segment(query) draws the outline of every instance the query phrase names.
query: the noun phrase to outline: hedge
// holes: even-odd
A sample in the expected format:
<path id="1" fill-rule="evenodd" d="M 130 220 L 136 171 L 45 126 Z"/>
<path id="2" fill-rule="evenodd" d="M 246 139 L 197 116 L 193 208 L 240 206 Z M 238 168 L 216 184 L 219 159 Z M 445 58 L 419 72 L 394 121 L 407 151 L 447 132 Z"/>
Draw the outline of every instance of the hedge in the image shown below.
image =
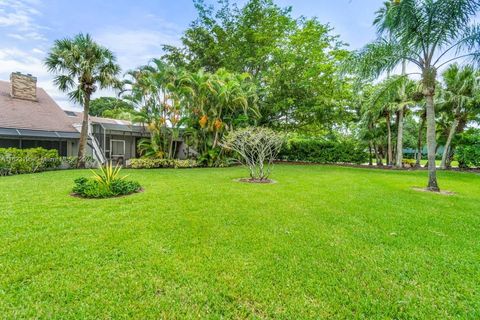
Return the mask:
<path id="1" fill-rule="evenodd" d="M 185 160 L 171 159 L 142 158 L 132 159 L 128 161 L 127 166 L 134 169 L 141 169 L 164 168 L 189 168 L 198 167 L 199 165 L 196 160 L 190 159 Z"/>
<path id="2" fill-rule="evenodd" d="M 459 163 L 459 167 L 463 168 L 474 167 L 480 167 L 480 130 L 472 129 L 462 134 L 457 144 L 458 145 L 455 151 L 455 157 Z"/>
<path id="3" fill-rule="evenodd" d="M 26 149 L 6 148 L 0 148 L 0 175 L 9 175 L 38 172 L 56 168 L 59 167 L 62 161 L 57 150 L 48 150 L 41 148 Z"/>
<path id="4" fill-rule="evenodd" d="M 319 163 L 346 163 L 361 164 L 368 161 L 368 154 L 366 151 L 364 146 L 353 140 L 347 140 L 335 141 L 315 139 L 290 139 L 283 147 L 280 153 L 279 158 L 283 160 L 290 161 L 310 162 Z"/>

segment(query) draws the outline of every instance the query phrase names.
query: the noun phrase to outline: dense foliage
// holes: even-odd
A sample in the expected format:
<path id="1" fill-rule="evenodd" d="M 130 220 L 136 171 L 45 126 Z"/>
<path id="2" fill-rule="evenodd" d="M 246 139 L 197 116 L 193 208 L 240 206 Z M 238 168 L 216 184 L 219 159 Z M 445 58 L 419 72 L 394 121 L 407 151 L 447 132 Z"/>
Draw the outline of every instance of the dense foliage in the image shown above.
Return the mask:
<path id="1" fill-rule="evenodd" d="M 57 150 L 48 150 L 41 148 L 26 149 L 6 148 L 0 148 L 0 176 L 4 175 L 8 175 L 39 172 L 56 168 L 60 165 L 62 161 Z"/>
<path id="2" fill-rule="evenodd" d="M 184 33 L 181 47 L 166 47 L 167 52 L 165 60 L 194 72 L 202 68 L 212 73 L 220 69 L 236 73 L 249 73 L 259 88 L 259 108 L 261 116 L 260 124 L 277 127 L 285 127 L 291 130 L 331 130 L 335 124 L 348 122 L 349 114 L 345 111 L 348 107 L 349 88 L 338 73 L 338 64 L 348 54 L 343 45 L 333 33 L 331 27 L 314 19 L 292 17 L 291 8 L 281 8 L 271 0 L 249 0 L 241 7 L 226 1 L 219 1 L 218 7 L 208 6 L 202 1 L 195 1 L 198 17 Z"/>
<path id="3" fill-rule="evenodd" d="M 465 168 L 474 166 L 475 167 L 480 167 L 480 130 L 470 130 L 461 135 L 458 142 L 459 145 L 456 152 L 456 157 L 459 163 L 459 166 Z"/>
<path id="4" fill-rule="evenodd" d="M 133 105 L 126 100 L 113 97 L 99 97 L 91 101 L 89 111 L 89 115 L 94 116 L 115 118 L 122 119 L 127 115 L 134 111 Z M 130 120 L 129 119 L 128 115 L 126 120 Z"/>
<path id="5" fill-rule="evenodd" d="M 368 154 L 365 150 L 365 145 L 359 143 L 355 140 L 351 139 L 329 140 L 306 138 L 296 138 L 292 139 L 289 139 L 282 149 L 279 156 L 281 160 L 321 163 L 338 163 L 361 164 L 368 162 Z"/>
<path id="6" fill-rule="evenodd" d="M 96 180 L 90 179 L 83 177 L 74 180 L 75 185 L 72 190 L 74 194 L 86 198 L 106 198 L 119 196 L 131 194 L 139 191 L 141 187 L 138 182 L 134 181 L 130 181 L 118 179 L 114 180 L 107 186 L 103 185 Z"/>

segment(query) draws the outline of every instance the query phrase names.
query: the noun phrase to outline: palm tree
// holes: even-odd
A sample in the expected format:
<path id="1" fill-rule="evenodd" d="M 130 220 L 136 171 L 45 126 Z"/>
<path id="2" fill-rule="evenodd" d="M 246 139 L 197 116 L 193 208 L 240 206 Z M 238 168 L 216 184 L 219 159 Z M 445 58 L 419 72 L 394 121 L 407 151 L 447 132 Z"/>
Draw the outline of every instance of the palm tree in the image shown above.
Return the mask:
<path id="1" fill-rule="evenodd" d="M 480 88 L 479 83 L 478 74 L 473 67 L 469 65 L 462 68 L 457 64 L 453 64 L 442 74 L 445 85 L 439 100 L 439 105 L 447 108 L 452 111 L 453 119 L 444 148 L 444 150 L 440 167 L 444 170 L 447 166 L 447 162 L 451 147 L 452 140 L 457 132 L 458 126 L 462 118 L 468 117 L 470 110 L 474 105 L 475 96 Z"/>
<path id="2" fill-rule="evenodd" d="M 356 52 L 353 56 L 357 71 L 364 75 L 377 76 L 388 70 L 392 70 L 404 60 L 417 67 L 421 76 L 422 86 L 422 93 L 426 101 L 427 143 L 428 150 L 429 176 L 427 189 L 431 191 L 439 191 L 436 174 L 435 157 L 436 144 L 435 129 L 435 115 L 434 98 L 436 90 L 436 82 L 438 69 L 457 59 L 471 59 L 476 62 L 480 62 L 480 26 L 472 23 L 480 7 L 480 1 L 476 0 L 395 0 L 389 2 L 377 12 L 377 16 L 374 22 L 378 32 L 378 39 Z"/>
<path id="3" fill-rule="evenodd" d="M 80 137 L 77 166 L 79 168 L 85 168 L 85 154 L 88 137 L 89 115 L 89 109 L 91 97 L 98 87 L 101 89 L 114 87 L 119 89 L 120 83 L 117 78 L 120 72 L 120 66 L 116 63 L 116 59 L 112 52 L 106 48 L 94 42 L 89 34 L 79 34 L 72 38 L 67 38 L 60 40 L 56 40 L 47 57 L 45 63 L 49 71 L 55 74 L 54 83 L 61 91 L 66 92 L 71 100 L 80 103 L 83 107 L 83 118 Z"/>

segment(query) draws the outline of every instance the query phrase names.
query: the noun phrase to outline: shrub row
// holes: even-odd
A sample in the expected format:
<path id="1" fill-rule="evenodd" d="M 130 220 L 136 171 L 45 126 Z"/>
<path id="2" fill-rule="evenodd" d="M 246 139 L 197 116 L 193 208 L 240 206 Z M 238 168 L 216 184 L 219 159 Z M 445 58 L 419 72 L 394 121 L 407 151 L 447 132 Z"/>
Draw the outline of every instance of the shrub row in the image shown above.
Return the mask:
<path id="1" fill-rule="evenodd" d="M 368 161 L 368 154 L 366 151 L 364 146 L 355 141 L 351 140 L 334 141 L 314 139 L 291 139 L 285 143 L 280 153 L 279 157 L 281 160 L 292 161 L 300 161 L 320 163 L 348 163 L 361 164 Z"/>
<path id="2" fill-rule="evenodd" d="M 135 169 L 141 169 L 164 168 L 189 168 L 198 167 L 199 165 L 197 161 L 192 159 L 183 160 L 173 159 L 166 159 L 144 158 L 140 158 L 136 159 L 131 159 L 128 163 L 128 167 Z"/>
<path id="3" fill-rule="evenodd" d="M 60 166 L 62 162 L 57 150 L 48 150 L 41 148 L 26 149 L 6 148 L 0 148 L 0 175 L 9 175 L 27 173 L 31 173 L 43 171 L 56 168 Z"/>

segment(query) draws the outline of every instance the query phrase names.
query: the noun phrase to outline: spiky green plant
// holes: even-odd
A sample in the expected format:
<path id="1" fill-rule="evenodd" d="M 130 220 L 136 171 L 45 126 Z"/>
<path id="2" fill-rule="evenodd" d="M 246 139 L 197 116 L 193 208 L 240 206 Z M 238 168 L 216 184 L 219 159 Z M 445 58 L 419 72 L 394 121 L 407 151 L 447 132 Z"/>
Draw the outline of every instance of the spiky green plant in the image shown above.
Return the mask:
<path id="1" fill-rule="evenodd" d="M 122 180 L 126 178 L 127 176 L 120 177 L 119 175 L 122 168 L 121 166 L 117 164 L 114 167 L 111 161 L 104 165 L 105 166 L 100 166 L 98 172 L 92 170 L 94 180 L 98 182 L 101 185 L 107 188 L 111 186 L 112 182 L 116 180 Z"/>

